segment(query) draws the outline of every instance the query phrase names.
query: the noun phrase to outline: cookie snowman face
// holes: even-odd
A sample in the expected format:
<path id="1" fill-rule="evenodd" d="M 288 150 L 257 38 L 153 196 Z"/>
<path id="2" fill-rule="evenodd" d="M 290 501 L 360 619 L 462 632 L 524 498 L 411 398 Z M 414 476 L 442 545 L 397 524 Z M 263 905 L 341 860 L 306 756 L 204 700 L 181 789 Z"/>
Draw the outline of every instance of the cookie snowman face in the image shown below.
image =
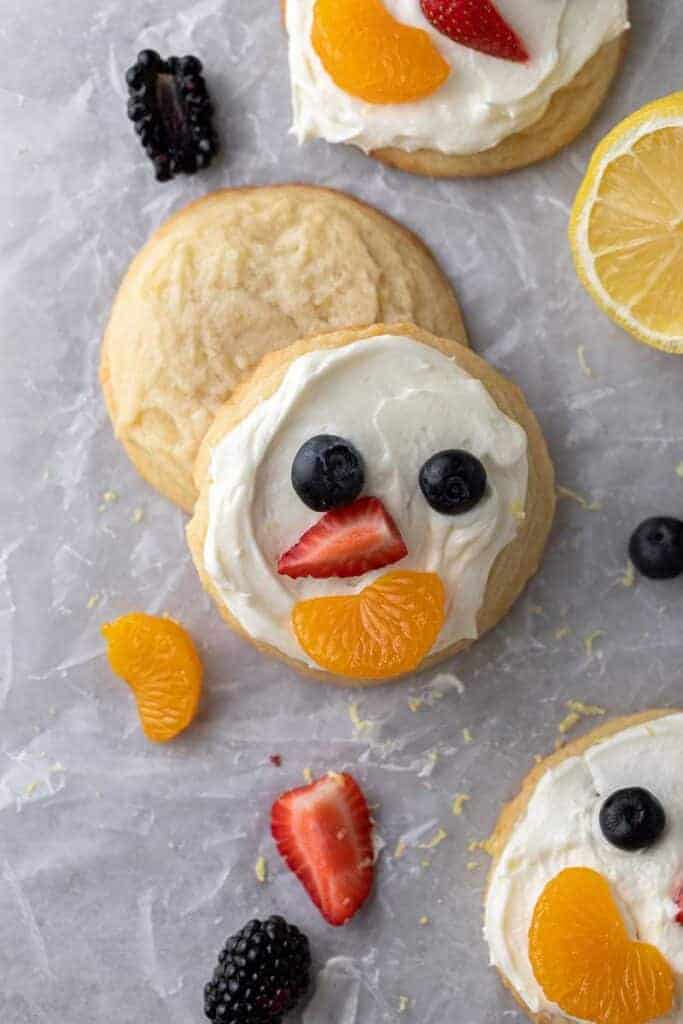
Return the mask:
<path id="1" fill-rule="evenodd" d="M 540 120 L 553 94 L 568 84 L 603 45 L 617 38 L 628 26 L 627 0 L 482 0 L 481 4 L 457 4 L 446 0 L 286 0 L 295 131 L 301 140 L 318 136 L 332 142 L 352 142 L 369 152 L 389 146 L 409 151 L 427 149 L 446 154 L 474 154 L 486 150 Z"/>
<path id="2" fill-rule="evenodd" d="M 588 1021 L 592 1024 L 645 1024 L 648 1020 L 683 1022 L 683 789 L 679 783 L 683 764 L 683 713 L 674 713 L 626 728 L 553 766 L 541 777 L 493 870 L 486 904 L 486 932 L 492 960 L 530 1011 L 556 1020 Z"/>
<path id="3" fill-rule="evenodd" d="M 499 409 L 482 383 L 437 349 L 403 336 L 380 335 L 334 348 L 308 352 L 291 361 L 276 392 L 261 402 L 213 447 L 208 492 L 208 523 L 203 543 L 203 568 L 229 612 L 247 634 L 308 668 L 355 678 L 390 678 L 414 667 L 424 658 L 477 635 L 477 622 L 492 565 L 502 550 L 515 538 L 524 515 L 528 482 L 527 433 Z M 331 511 L 325 512 L 324 495 L 310 499 L 297 476 L 296 464 L 319 437 L 336 438 L 356 456 L 363 470 L 351 467 L 352 486 Z M 425 476 L 436 455 L 453 450 L 466 454 L 486 472 L 484 486 L 475 487 L 472 508 L 448 515 Z M 331 560 L 319 557 L 313 542 L 331 519 Z M 300 555 L 298 571 L 288 572 L 292 553 Z M 335 552 L 340 520 L 346 533 Z"/>

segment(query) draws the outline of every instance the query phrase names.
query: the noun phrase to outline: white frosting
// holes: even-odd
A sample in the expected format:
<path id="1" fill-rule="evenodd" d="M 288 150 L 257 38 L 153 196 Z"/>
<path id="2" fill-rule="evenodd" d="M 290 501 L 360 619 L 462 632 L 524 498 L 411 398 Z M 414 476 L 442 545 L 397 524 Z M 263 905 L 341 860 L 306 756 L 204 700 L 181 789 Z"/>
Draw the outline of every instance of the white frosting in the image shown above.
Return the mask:
<path id="1" fill-rule="evenodd" d="M 205 566 L 231 613 L 251 636 L 311 665 L 291 629 L 291 613 L 296 602 L 312 597 L 356 593 L 390 569 L 386 568 L 353 579 L 295 580 L 277 574 L 278 557 L 321 517 L 302 503 L 291 486 L 291 466 L 298 449 L 307 439 L 324 432 L 349 439 L 364 456 L 366 475 L 365 494 L 379 498 L 396 521 L 407 546 L 408 556 L 390 568 L 439 573 L 447 591 L 446 621 L 436 645 L 437 651 L 461 639 L 477 637 L 476 618 L 494 559 L 517 533 L 519 510 L 524 508 L 527 488 L 527 440 L 524 430 L 500 411 L 482 384 L 438 351 L 404 337 L 382 336 L 335 349 L 312 352 L 293 361 L 275 395 L 262 402 L 214 449 L 210 471 L 209 520 L 204 552 Z M 419 469 L 431 455 L 448 448 L 464 448 L 482 460 L 489 478 L 487 493 L 477 507 L 462 516 L 442 516 L 431 509 L 418 487 Z"/>
<path id="2" fill-rule="evenodd" d="M 432 26 L 423 15 L 419 0 L 382 0 L 388 10 L 399 22 L 424 29 L 453 70 L 439 91 L 420 101 L 402 104 L 369 104 L 341 90 L 327 73 L 313 47 L 311 37 L 315 0 L 286 0 L 294 119 L 293 130 L 300 141 L 310 138 L 353 143 L 367 151 L 391 145 L 410 151 L 428 147 L 447 154 L 466 154 L 484 151 L 540 119 L 554 93 L 569 83 L 601 46 L 619 36 L 628 26 L 628 0 L 496 0 L 496 7 L 523 41 L 531 60 L 525 64 L 491 57 L 455 43 Z"/>
<path id="3" fill-rule="evenodd" d="M 677 977 L 677 1007 L 662 1020 L 683 1024 L 683 927 L 676 922 L 672 897 L 683 873 L 683 714 L 674 714 L 625 730 L 589 748 L 583 755 L 565 760 L 542 776 L 495 869 L 487 898 L 485 930 L 491 957 L 533 1013 L 559 1011 L 546 997 L 534 977 L 528 954 L 528 935 L 534 908 L 546 884 L 564 868 L 580 866 L 597 870 L 609 881 L 633 938 L 652 944 L 664 955 Z M 668 826 L 664 836 L 650 849 L 636 853 L 620 852 L 603 838 L 597 817 L 603 801 L 614 791 L 629 786 L 642 786 L 657 796 L 666 810 Z"/>

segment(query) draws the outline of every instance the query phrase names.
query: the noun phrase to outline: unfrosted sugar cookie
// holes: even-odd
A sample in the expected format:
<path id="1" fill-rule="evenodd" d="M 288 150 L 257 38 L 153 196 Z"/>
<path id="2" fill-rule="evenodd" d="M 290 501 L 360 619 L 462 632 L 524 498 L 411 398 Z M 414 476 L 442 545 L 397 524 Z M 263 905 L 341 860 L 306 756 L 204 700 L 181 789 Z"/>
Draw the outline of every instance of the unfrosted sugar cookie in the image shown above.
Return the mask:
<path id="1" fill-rule="evenodd" d="M 198 448 L 219 407 L 265 355 L 308 334 L 381 320 L 408 319 L 442 336 L 466 344 L 465 332 L 454 292 L 427 249 L 416 236 L 383 214 L 346 194 L 312 186 L 290 185 L 218 191 L 183 209 L 156 232 L 131 264 L 116 298 L 103 343 L 100 378 L 114 430 L 139 472 L 159 491 L 190 512 L 196 498 L 192 472 Z"/>
<path id="2" fill-rule="evenodd" d="M 626 0 L 457 0 L 286 0 L 285 13 L 289 44 L 294 131 L 300 141 L 313 138 L 353 144 L 381 160 L 410 172 L 443 177 L 497 174 L 521 167 L 552 155 L 577 136 L 597 112 L 620 65 L 629 21 Z"/>
<path id="3" fill-rule="evenodd" d="M 517 388 L 470 351 L 406 324 L 337 332 L 304 340 L 268 356 L 220 412 L 203 445 L 195 472 L 200 495 L 187 535 L 202 580 L 229 625 L 268 652 L 322 679 L 359 684 L 394 679 L 460 651 L 501 620 L 538 566 L 554 514 L 553 470 L 539 427 Z"/>
<path id="4" fill-rule="evenodd" d="M 683 711 L 652 711 L 613 721 L 539 763 L 527 779 L 519 796 L 504 810 L 490 845 L 494 857 L 486 901 L 486 932 L 491 960 L 520 1004 L 538 1024 L 638 1024 L 683 1022 L 683 792 L 680 781 L 683 764 Z"/>

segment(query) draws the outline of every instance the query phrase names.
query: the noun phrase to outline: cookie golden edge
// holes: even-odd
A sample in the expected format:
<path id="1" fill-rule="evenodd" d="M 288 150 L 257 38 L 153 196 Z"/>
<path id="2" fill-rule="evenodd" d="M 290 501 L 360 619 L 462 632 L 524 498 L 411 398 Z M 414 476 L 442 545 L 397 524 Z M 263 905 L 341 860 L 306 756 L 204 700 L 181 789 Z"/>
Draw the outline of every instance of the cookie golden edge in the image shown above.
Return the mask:
<path id="1" fill-rule="evenodd" d="M 485 177 L 508 173 L 541 162 L 555 155 L 575 140 L 595 117 L 606 98 L 611 86 L 619 71 L 628 46 L 628 33 L 606 44 L 588 61 L 569 84 L 554 94 L 543 116 L 527 128 L 508 137 L 492 148 L 479 153 L 463 155 L 449 155 L 433 150 L 421 150 L 409 152 L 393 147 L 376 150 L 369 154 L 381 162 L 408 173 L 438 178 Z"/>
<path id="2" fill-rule="evenodd" d="M 403 224 L 371 205 L 341 190 L 295 182 L 262 186 L 249 186 L 220 189 L 188 204 L 171 216 L 155 231 L 133 259 L 120 283 L 104 333 L 100 357 L 99 378 L 107 410 L 117 439 L 123 446 L 130 460 L 143 478 L 158 492 L 191 515 L 197 496 L 191 480 L 180 479 L 176 465 L 164 459 L 159 451 L 146 447 L 132 438 L 128 425 L 118 420 L 116 391 L 111 371 L 109 352 L 112 345 L 120 342 L 113 334 L 112 326 L 117 303 L 126 301 L 126 282 L 134 278 L 155 245 L 164 239 L 180 220 L 190 221 L 200 208 L 221 204 L 238 195 L 271 192 L 275 198 L 286 192 L 295 196 L 328 196 L 331 200 L 359 207 L 377 226 L 377 230 L 398 233 L 421 258 L 433 281 L 433 287 L 447 307 L 447 317 L 450 321 L 449 334 L 461 345 L 468 345 L 467 335 L 460 307 L 453 288 L 434 255 L 422 239 Z M 348 327 L 363 326 L 349 323 Z"/>
<path id="3" fill-rule="evenodd" d="M 517 536 L 498 556 L 489 576 L 484 602 L 478 616 L 478 640 L 504 618 L 540 565 L 554 518 L 555 502 L 554 470 L 543 434 L 521 391 L 468 348 L 447 339 L 437 337 L 411 324 L 401 323 L 333 332 L 300 340 L 287 348 L 265 356 L 251 377 L 240 386 L 218 414 L 201 447 L 195 468 L 195 479 L 200 495 L 187 534 L 190 550 L 204 588 L 210 594 L 227 624 L 263 652 L 285 662 L 305 676 L 346 687 L 369 687 L 396 682 L 405 675 L 386 680 L 355 680 L 312 669 L 302 661 L 287 657 L 277 649 L 250 636 L 230 613 L 204 566 L 204 545 L 207 533 L 211 454 L 217 444 L 263 401 L 272 396 L 279 387 L 291 363 L 302 355 L 314 351 L 341 348 L 358 341 L 390 334 L 405 336 L 433 348 L 454 359 L 463 370 L 482 382 L 499 408 L 523 427 L 528 439 L 529 478 L 526 505 Z M 467 649 L 477 640 L 463 640 L 427 657 L 415 671 L 421 672 Z"/>
<path id="4" fill-rule="evenodd" d="M 523 780 L 519 793 L 503 807 L 493 832 L 485 846 L 492 859 L 488 875 L 484 903 L 486 905 L 496 868 L 506 847 L 529 804 L 540 781 L 546 773 L 568 759 L 584 754 L 588 749 L 629 728 L 682 712 L 681 708 L 651 709 L 625 716 L 620 716 L 609 721 L 561 747 L 535 765 Z M 518 1005 L 535 1024 L 571 1024 L 571 1020 L 563 1015 L 551 1015 L 546 1012 L 535 1014 L 529 1008 L 521 995 L 499 967 L 495 968 L 504 987 L 513 997 Z"/>

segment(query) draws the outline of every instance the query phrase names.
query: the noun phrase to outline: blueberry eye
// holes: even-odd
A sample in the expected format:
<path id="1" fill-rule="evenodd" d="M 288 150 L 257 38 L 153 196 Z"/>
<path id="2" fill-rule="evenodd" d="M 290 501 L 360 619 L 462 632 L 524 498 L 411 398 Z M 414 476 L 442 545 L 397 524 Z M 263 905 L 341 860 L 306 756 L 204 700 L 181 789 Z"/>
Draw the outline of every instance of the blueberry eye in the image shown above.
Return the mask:
<path id="1" fill-rule="evenodd" d="M 458 515 L 468 512 L 480 502 L 486 490 L 487 476 L 485 468 L 477 458 L 468 452 L 459 450 L 445 450 L 434 455 L 424 463 L 420 471 L 419 482 L 423 495 L 432 508 L 444 515 Z"/>
<path id="2" fill-rule="evenodd" d="M 634 851 L 645 849 L 655 844 L 661 838 L 666 826 L 666 814 L 659 800 L 644 788 L 632 787 L 616 791 L 607 798 L 601 808 L 599 818 L 601 829 L 606 840 L 621 850 Z"/>
<path id="3" fill-rule="evenodd" d="M 315 511 L 326 511 L 352 503 L 362 492 L 365 480 L 364 463 L 361 455 L 349 441 L 333 435 L 318 435 L 305 442 L 299 450 L 293 461 L 291 476 L 292 485 L 302 502 Z"/>

